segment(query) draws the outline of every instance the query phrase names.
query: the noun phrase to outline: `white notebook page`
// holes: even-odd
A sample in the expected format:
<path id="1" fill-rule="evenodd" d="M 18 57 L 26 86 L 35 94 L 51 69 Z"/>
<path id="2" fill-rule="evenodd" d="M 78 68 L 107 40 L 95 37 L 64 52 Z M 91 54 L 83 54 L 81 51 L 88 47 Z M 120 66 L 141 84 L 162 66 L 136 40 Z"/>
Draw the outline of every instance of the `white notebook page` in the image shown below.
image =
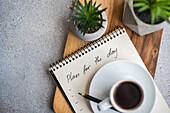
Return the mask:
<path id="1" fill-rule="evenodd" d="M 119 31 L 118 30 L 119 35 L 120 36 L 117 36 L 111 40 L 107 41 L 106 37 L 105 39 L 106 43 L 105 44 L 103 39 L 100 43 L 103 42 L 103 44 L 96 48 L 93 46 L 96 45 L 97 47 L 97 43 L 96 43 L 92 46 L 94 49 L 89 52 L 88 52 L 74 60 L 73 60 L 64 66 L 60 67 L 58 66 L 60 65 L 55 65 L 60 68 L 58 69 L 54 66 L 55 71 L 53 71 L 68 99 L 76 113 L 92 113 L 92 110 L 90 106 L 89 101 L 85 99 L 78 94 L 78 92 L 84 93 L 88 93 L 90 83 L 93 77 L 98 70 L 104 65 L 112 61 L 117 60 L 129 60 L 138 64 L 142 66 L 146 69 L 145 65 L 144 64 L 136 50 L 128 36 L 126 32 L 122 34 L 119 33 Z M 167 105 L 159 91 L 156 86 L 156 103 L 153 108 L 152 113 L 170 113 L 170 111 Z M 73 56 L 69 58 L 71 59 L 76 57 L 74 56 Z M 87 47 L 85 50 L 88 51 L 87 49 L 92 47 Z M 112 37 L 114 35 L 110 34 L 111 38 Z M 116 35 L 116 33 L 113 34 Z M 78 52 L 77 57 L 79 53 Z M 62 63 L 59 64 L 62 65 Z"/>

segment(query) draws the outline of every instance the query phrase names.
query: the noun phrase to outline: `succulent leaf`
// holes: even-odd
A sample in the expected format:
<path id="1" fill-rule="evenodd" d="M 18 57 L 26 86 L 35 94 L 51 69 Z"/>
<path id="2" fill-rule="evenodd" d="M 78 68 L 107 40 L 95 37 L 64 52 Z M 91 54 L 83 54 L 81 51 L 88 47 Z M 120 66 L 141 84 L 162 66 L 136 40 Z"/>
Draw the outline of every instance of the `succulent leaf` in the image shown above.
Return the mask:
<path id="1" fill-rule="evenodd" d="M 148 7 L 150 6 L 145 6 L 141 7 L 138 11 L 138 12 L 142 12 L 150 8 Z"/>
<path id="2" fill-rule="evenodd" d="M 103 4 L 99 4 L 95 9 L 95 10 L 99 10 L 97 9 Z"/>

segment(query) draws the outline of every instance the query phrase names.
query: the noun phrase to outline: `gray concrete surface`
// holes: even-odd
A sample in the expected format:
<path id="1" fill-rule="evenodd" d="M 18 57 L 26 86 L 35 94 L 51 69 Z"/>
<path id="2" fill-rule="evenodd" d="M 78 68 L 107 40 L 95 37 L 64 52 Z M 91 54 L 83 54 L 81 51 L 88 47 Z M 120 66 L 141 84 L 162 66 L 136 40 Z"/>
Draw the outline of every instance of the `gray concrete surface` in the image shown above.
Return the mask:
<path id="1" fill-rule="evenodd" d="M 0 0 L 0 113 L 52 113 L 53 111 L 52 107 L 53 99 L 55 91 L 55 83 L 51 77 L 48 71 L 49 63 L 55 62 L 55 60 L 61 58 L 63 53 L 65 43 L 69 26 L 67 22 L 69 11 L 67 8 L 71 3 L 71 0 L 63 0 L 65 1 L 57 0 Z M 155 80 L 158 87 L 166 100 L 170 106 L 170 89 L 169 83 L 170 79 L 169 74 L 170 76 L 170 48 L 169 50 L 170 42 L 170 27 L 166 27 L 164 31 L 156 74 Z"/>
<path id="2" fill-rule="evenodd" d="M 63 0 L 65 1 L 57 0 L 0 0 L 0 113 L 49 113 L 53 112 L 52 108 L 53 98 L 55 91 L 55 83 L 48 72 L 49 64 L 53 62 L 57 59 L 62 57 L 63 51 L 67 36 L 69 26 L 67 22 L 69 11 L 67 6 L 71 4 L 71 0 Z"/>
<path id="3" fill-rule="evenodd" d="M 158 59 L 156 71 L 155 76 L 155 80 L 154 78 L 156 85 L 157 83 L 158 88 L 162 94 L 162 95 L 170 108 L 170 24 L 167 24 L 167 25 L 164 29 L 162 38 L 161 43 Z"/>

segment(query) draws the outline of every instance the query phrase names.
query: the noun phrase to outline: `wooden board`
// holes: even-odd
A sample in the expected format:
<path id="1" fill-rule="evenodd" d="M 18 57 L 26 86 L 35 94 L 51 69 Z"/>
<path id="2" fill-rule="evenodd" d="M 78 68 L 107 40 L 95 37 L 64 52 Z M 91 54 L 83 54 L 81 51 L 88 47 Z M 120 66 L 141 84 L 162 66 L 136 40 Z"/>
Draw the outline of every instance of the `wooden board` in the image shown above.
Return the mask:
<path id="1" fill-rule="evenodd" d="M 151 73 L 152 77 L 154 77 L 157 61 L 159 50 L 161 39 L 162 34 L 162 30 L 158 31 L 148 35 L 143 36 L 139 36 L 123 25 L 122 21 L 123 9 L 124 4 L 124 0 L 97 0 L 97 4 L 98 4 L 102 3 L 101 8 L 103 8 L 107 7 L 106 13 L 108 20 L 108 25 L 107 29 L 105 33 L 106 33 L 111 30 L 117 25 L 120 25 L 125 28 L 129 36 L 137 50 L 145 64 L 150 73 Z M 64 97 L 58 87 L 56 87 L 56 91 L 54 99 L 53 107 L 55 112 L 58 113 L 72 113 L 72 111 Z M 64 57 L 78 49 L 88 43 L 79 39 L 69 30 L 69 31 L 66 44 L 63 58 Z M 85 0 L 80 0 L 81 2 Z"/>

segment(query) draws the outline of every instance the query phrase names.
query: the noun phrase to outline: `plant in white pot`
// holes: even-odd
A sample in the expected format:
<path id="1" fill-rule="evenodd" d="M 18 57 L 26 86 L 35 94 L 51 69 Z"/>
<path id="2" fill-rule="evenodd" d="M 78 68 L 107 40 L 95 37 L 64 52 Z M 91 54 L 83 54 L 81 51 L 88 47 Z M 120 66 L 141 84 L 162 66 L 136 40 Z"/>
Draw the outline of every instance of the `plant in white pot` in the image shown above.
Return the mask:
<path id="1" fill-rule="evenodd" d="M 73 3 L 73 7 L 69 8 L 72 10 L 72 14 L 70 14 L 71 18 L 70 24 L 72 32 L 79 38 L 86 41 L 91 41 L 95 40 L 99 38 L 103 35 L 106 30 L 107 26 L 107 17 L 104 11 L 108 8 L 100 9 L 101 4 L 97 6 L 95 1 L 94 5 L 92 1 L 93 0 L 90 0 L 87 4 L 87 2 L 88 1 L 84 0 L 84 5 L 78 0 L 74 0 Z"/>
<path id="2" fill-rule="evenodd" d="M 140 35 L 141 36 L 154 32 L 161 29 L 165 26 L 166 22 L 170 22 L 168 18 L 170 17 L 170 0 L 126 0 L 124 6 L 123 19 L 123 23 L 133 31 Z"/>

